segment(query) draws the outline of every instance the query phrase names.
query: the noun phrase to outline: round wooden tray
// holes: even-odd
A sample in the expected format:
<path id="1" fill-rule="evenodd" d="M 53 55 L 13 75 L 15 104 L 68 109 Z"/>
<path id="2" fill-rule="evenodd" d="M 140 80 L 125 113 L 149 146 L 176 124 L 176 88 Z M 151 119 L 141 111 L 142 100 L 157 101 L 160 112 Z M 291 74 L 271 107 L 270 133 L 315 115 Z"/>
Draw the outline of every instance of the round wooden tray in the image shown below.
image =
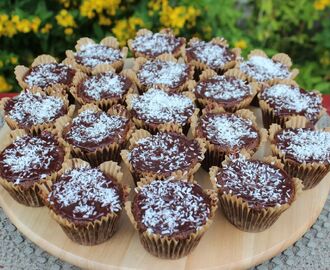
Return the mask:
<path id="1" fill-rule="evenodd" d="M 140 243 L 138 236 L 125 213 L 123 213 L 117 233 L 107 242 L 99 245 L 90 247 L 78 245 L 68 239 L 60 227 L 49 215 L 46 207 L 38 208 L 30 208 L 19 204 L 0 186 L 0 204 L 14 225 L 27 237 L 43 249 L 55 256 L 70 263 L 86 269 L 159 269 L 174 269 L 178 270 L 185 269 L 244 269 L 258 264 L 276 255 L 294 243 L 310 228 L 320 214 L 328 195 L 330 187 L 330 173 L 318 186 L 311 190 L 303 192 L 300 196 L 286 212 L 282 214 L 278 221 L 269 229 L 260 233 L 252 233 L 242 232 L 229 223 L 219 210 L 213 224 L 203 237 L 195 250 L 187 257 L 177 260 L 164 260 L 155 257 L 146 252 Z M 200 169 L 194 177 L 203 187 L 210 187 L 208 173 Z M 130 174 L 125 166 L 123 166 L 125 182 L 133 186 L 133 181 Z M 256 156 L 263 156 L 269 154 L 269 149 L 267 145 L 256 153 Z M 9 128 L 5 125 L 0 131 L 0 137 L 8 136 Z M 259 109 L 251 108 L 256 115 L 259 123 L 261 118 Z"/>

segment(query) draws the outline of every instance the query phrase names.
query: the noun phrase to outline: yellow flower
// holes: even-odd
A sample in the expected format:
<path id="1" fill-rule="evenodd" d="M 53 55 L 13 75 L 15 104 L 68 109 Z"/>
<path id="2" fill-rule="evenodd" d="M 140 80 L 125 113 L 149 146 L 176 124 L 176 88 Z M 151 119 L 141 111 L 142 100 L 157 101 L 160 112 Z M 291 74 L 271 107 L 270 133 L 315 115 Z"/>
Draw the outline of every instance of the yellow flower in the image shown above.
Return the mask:
<path id="1" fill-rule="evenodd" d="M 37 33 L 40 25 L 41 23 L 41 19 L 38 17 L 34 17 L 32 21 L 31 22 L 31 27 L 33 31 L 33 32 Z"/>
<path id="2" fill-rule="evenodd" d="M 134 37 L 137 29 L 143 27 L 144 23 L 142 19 L 140 18 L 135 17 L 131 17 L 127 20 L 123 19 L 116 21 L 115 25 L 112 29 L 112 31 L 122 46 L 125 45 L 127 40 Z"/>
<path id="3" fill-rule="evenodd" d="M 109 15 L 112 16 L 116 14 L 116 10 L 117 10 L 120 4 L 121 0 L 106 0 L 108 1 L 100 0 L 83 0 L 80 6 L 80 12 L 83 17 L 87 17 L 90 19 L 94 18 L 97 14 L 101 15 L 104 12 Z"/>
<path id="4" fill-rule="evenodd" d="M 0 76 L 0 92 L 7 92 L 11 90 L 12 89 L 12 85 L 9 84 L 4 77 L 5 76 Z"/>
<path id="5" fill-rule="evenodd" d="M 16 27 L 18 31 L 23 33 L 27 33 L 31 31 L 31 26 L 30 21 L 26 19 L 24 19 L 20 20 L 20 21 L 16 23 Z"/>
<path id="6" fill-rule="evenodd" d="M 71 28 L 65 28 L 64 33 L 67 35 L 72 35 L 73 33 L 73 29 Z"/>
<path id="7" fill-rule="evenodd" d="M 19 59 L 15 56 L 11 56 L 13 57 L 10 57 L 10 60 L 11 64 L 17 64 L 18 60 Z"/>
<path id="8" fill-rule="evenodd" d="M 73 17 L 67 10 L 63 9 L 55 16 L 55 17 L 58 24 L 63 27 L 76 27 L 76 24 Z"/>
<path id="9" fill-rule="evenodd" d="M 326 7 L 330 5 L 330 1 L 328 0 L 318 0 L 314 2 L 314 7 L 316 10 L 320 10 L 321 11 L 325 9 Z"/>
<path id="10" fill-rule="evenodd" d="M 66 8 L 70 7 L 70 0 L 59 0 L 60 3 Z"/>
<path id="11" fill-rule="evenodd" d="M 48 23 L 47 22 L 44 26 L 44 27 L 41 28 L 40 32 L 44 34 L 49 32 L 52 28 L 52 24 Z"/>
<path id="12" fill-rule="evenodd" d="M 112 22 L 110 18 L 108 18 L 105 16 L 101 14 L 99 17 L 99 24 L 102 25 L 108 26 L 111 25 Z"/>
<path id="13" fill-rule="evenodd" d="M 234 43 L 234 47 L 243 49 L 247 48 L 247 42 L 245 40 L 241 39 L 239 40 Z"/>

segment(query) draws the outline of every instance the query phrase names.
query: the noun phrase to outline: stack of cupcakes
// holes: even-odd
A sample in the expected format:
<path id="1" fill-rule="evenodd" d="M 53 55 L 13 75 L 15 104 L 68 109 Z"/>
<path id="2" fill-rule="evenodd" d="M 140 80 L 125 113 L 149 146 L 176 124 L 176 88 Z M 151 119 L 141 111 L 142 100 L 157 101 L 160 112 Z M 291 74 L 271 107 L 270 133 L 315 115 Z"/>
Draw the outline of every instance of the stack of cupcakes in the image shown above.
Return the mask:
<path id="1" fill-rule="evenodd" d="M 95 245 L 110 239 L 118 228 L 119 220 L 124 208 L 145 249 L 157 257 L 175 259 L 185 256 L 192 252 L 214 219 L 218 203 L 229 222 L 242 231 L 257 232 L 268 229 L 298 197 L 302 190 L 315 187 L 330 170 L 330 134 L 328 129 L 320 130 L 314 127 L 325 111 L 320 93 L 303 90 L 294 80 L 298 73 L 292 66 L 290 57 L 282 53 L 269 57 L 260 50 L 253 50 L 245 61 L 240 55 L 240 48 L 230 48 L 225 38 L 215 38 L 207 42 L 193 37 L 186 45 L 186 39 L 175 35 L 169 28 L 156 33 L 142 28 L 128 43 L 135 63 L 126 60 L 128 48 L 120 48 L 117 40 L 112 37 L 105 38 L 98 44 L 89 38 L 79 39 L 74 50 L 65 51 L 67 57 L 61 64 L 47 54 L 36 58 L 30 67 L 18 66 L 15 70 L 16 77 L 23 91 L 13 99 L 2 99 L 0 105 L 7 123 L 11 131 L 0 154 L 0 183 L 18 203 L 34 207 L 46 205 L 54 219 L 72 241 L 85 245 Z M 136 195 L 128 202 L 130 187 L 124 184 L 122 168 L 117 164 L 122 161 L 132 175 L 131 187 L 135 187 Z M 200 167 L 209 172 L 213 189 L 203 189 L 196 174 Z M 269 137 L 273 156 L 258 160 L 253 155 L 264 146 Z M 264 125 L 258 127 L 255 114 L 249 109 L 251 104 L 260 106 Z"/>

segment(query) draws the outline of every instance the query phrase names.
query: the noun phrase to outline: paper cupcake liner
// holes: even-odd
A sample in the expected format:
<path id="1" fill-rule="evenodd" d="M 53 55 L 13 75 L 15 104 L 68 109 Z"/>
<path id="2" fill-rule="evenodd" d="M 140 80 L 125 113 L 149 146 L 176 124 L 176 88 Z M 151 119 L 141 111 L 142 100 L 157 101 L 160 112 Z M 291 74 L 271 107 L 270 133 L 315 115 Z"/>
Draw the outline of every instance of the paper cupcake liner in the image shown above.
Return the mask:
<path id="1" fill-rule="evenodd" d="M 82 245 L 96 245 L 104 242 L 111 238 L 114 233 L 116 232 L 121 214 L 121 212 L 117 213 L 110 213 L 94 221 L 89 221 L 76 223 L 56 213 L 47 201 L 48 196 L 53 186 L 49 184 L 41 187 L 40 193 L 49 209 L 52 217 L 61 227 L 65 233 L 72 241 Z M 110 161 L 103 163 L 99 166 L 100 170 L 117 180 L 117 182 L 121 187 L 123 191 L 123 196 L 124 202 L 126 201 L 130 190 L 128 186 L 121 184 L 123 174 L 117 163 Z M 74 159 L 70 160 L 67 160 L 62 169 L 57 174 L 57 179 L 66 171 L 75 168 L 90 166 L 88 163 L 78 159 Z"/>
<path id="2" fill-rule="evenodd" d="M 156 179 L 166 179 L 170 177 L 177 179 L 187 179 L 187 181 L 193 181 L 193 176 L 201 166 L 201 163 L 199 162 L 184 170 L 177 170 L 170 172 L 163 173 L 159 172 L 147 171 L 138 171 L 134 169 L 130 162 L 129 155 L 129 150 L 121 150 L 121 156 L 123 161 L 131 173 L 134 181 L 135 185 L 143 178 L 144 178 L 146 182 L 150 182 Z M 135 146 L 140 139 L 146 138 L 152 136 L 148 131 L 141 129 L 135 131 L 132 135 L 130 142 L 130 150 Z M 204 158 L 204 154 L 206 150 L 205 141 L 199 138 L 196 138 L 200 147 L 202 159 Z"/>
<path id="3" fill-rule="evenodd" d="M 178 259 L 186 256 L 191 253 L 198 244 L 200 240 L 204 234 L 208 229 L 212 223 L 217 207 L 218 200 L 216 194 L 213 190 L 205 190 L 211 199 L 211 211 L 210 216 L 205 225 L 201 226 L 196 232 L 183 237 L 179 238 L 168 236 L 164 236 L 157 234 L 145 232 L 141 232 L 135 219 L 132 213 L 131 208 L 132 203 L 128 201 L 125 205 L 125 209 L 128 216 L 130 220 L 134 227 L 138 232 L 141 243 L 146 250 L 151 254 L 157 257 L 167 259 Z"/>
<path id="4" fill-rule="evenodd" d="M 18 184 L 14 184 L 14 183 L 4 178 L 0 177 L 0 183 L 8 192 L 14 200 L 15 199 L 19 203 L 31 207 L 40 207 L 44 205 L 42 199 L 39 195 L 39 189 L 42 184 L 46 182 L 51 182 L 55 179 L 57 172 L 54 172 L 46 177 L 33 182 L 34 183 L 25 183 L 22 185 Z M 18 129 L 11 131 L 9 135 L 4 138 L 4 147 L 0 150 L 2 151 L 11 144 L 17 139 L 28 134 L 25 130 L 21 129 Z M 60 145 L 63 149 L 65 154 L 64 155 L 64 163 L 70 156 L 70 152 L 67 144 L 60 139 L 58 139 Z M 53 130 L 49 130 L 52 134 L 56 135 Z"/>
<path id="5" fill-rule="evenodd" d="M 250 232 L 260 232 L 265 230 L 272 226 L 275 223 L 282 213 L 290 207 L 289 203 L 273 207 L 266 207 L 260 210 L 255 209 L 250 207 L 247 202 L 242 199 L 242 198 L 232 194 L 225 194 L 217 187 L 216 180 L 216 176 L 218 172 L 219 168 L 214 166 L 210 170 L 210 177 L 213 187 L 217 189 L 219 193 L 220 208 L 230 223 L 239 229 L 243 231 Z M 302 192 L 302 187 L 301 180 L 297 178 L 293 178 L 295 189 L 294 197 L 291 203 L 296 200 L 297 196 Z M 279 160 L 274 157 L 267 157 L 263 160 L 266 162 L 269 162 L 273 164 L 278 167 L 283 169 L 283 165 L 280 160 Z M 228 162 L 229 158 L 227 156 L 224 163 Z M 249 158 L 249 155 L 246 156 Z"/>

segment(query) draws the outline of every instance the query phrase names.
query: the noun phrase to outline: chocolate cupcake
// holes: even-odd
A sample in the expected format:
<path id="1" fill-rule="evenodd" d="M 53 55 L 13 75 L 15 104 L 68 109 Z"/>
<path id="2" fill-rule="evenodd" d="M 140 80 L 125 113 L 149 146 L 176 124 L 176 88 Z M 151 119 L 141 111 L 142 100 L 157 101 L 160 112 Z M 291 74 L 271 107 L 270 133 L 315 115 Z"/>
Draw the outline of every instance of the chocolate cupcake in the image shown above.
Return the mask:
<path id="1" fill-rule="evenodd" d="M 200 162 L 204 159 L 205 145 L 203 139 L 189 139 L 182 134 L 170 132 L 160 132 L 155 135 L 152 135 L 148 132 L 144 130 L 138 130 L 133 133 L 130 142 L 130 146 L 129 150 L 122 150 L 121 153 L 122 158 L 132 174 L 133 178 L 136 184 L 141 178 L 152 181 L 154 178 L 165 179 L 172 176 L 181 179 L 186 179 L 191 181 L 193 174 L 200 168 Z"/>
<path id="2" fill-rule="evenodd" d="M 110 108 L 108 112 L 104 112 L 95 105 L 91 104 L 88 104 L 83 106 L 78 112 L 77 116 L 72 119 L 66 119 L 60 123 L 57 124 L 57 130 L 59 134 L 70 146 L 73 157 L 82 159 L 87 161 L 93 166 L 97 166 L 102 162 L 110 160 L 119 161 L 120 157 L 120 150 L 126 147 L 126 145 L 134 129 L 133 123 L 128 119 L 126 110 L 120 105 Z"/>
<path id="3" fill-rule="evenodd" d="M 234 67 L 238 58 L 240 57 L 240 52 L 241 52 L 239 48 L 229 49 L 227 41 L 223 38 L 219 38 L 217 37 L 208 42 L 202 41 L 197 38 L 193 38 L 189 41 L 188 46 L 184 52 L 184 57 L 185 61 L 195 67 L 196 71 L 200 72 L 206 69 L 211 69 L 221 74 L 227 70 Z"/>
<path id="4" fill-rule="evenodd" d="M 188 89 L 188 85 L 192 82 L 194 71 L 194 67 L 177 61 L 172 55 L 164 54 L 159 56 L 152 60 L 148 60 L 145 58 L 140 57 L 136 59 L 134 65 L 133 69 L 136 73 L 136 77 L 135 82 L 139 89 L 141 93 L 152 87 L 159 87 L 169 92 L 181 92 Z"/>
<path id="5" fill-rule="evenodd" d="M 203 111 L 203 115 L 198 119 L 193 119 L 192 124 L 192 132 L 195 138 L 202 138 L 206 140 L 206 149 L 205 158 L 202 164 L 203 168 L 207 170 L 213 165 L 220 166 L 226 155 L 244 150 L 252 154 L 267 140 L 267 131 L 262 128 L 257 128 L 256 119 L 254 115 L 251 111 L 244 109 L 238 111 L 234 113 L 229 113 L 220 108 L 211 110 L 205 109 Z"/>
<path id="6" fill-rule="evenodd" d="M 317 130 L 309 128 L 295 128 L 294 122 L 292 120 L 286 123 L 287 127 L 282 129 L 278 124 L 271 124 L 270 130 L 271 148 L 273 153 L 280 158 L 284 164 L 284 169 L 293 177 L 299 178 L 303 181 L 304 189 L 310 189 L 316 186 L 326 175 L 330 170 L 330 129 L 328 128 L 324 130 Z"/>
<path id="7" fill-rule="evenodd" d="M 89 75 L 82 72 L 77 72 L 73 80 L 73 86 L 70 90 L 76 101 L 80 105 L 84 105 L 89 103 L 93 103 L 105 111 L 109 109 L 112 105 L 119 104 L 124 104 L 127 94 L 137 92 L 137 88 L 132 82 L 135 75 L 133 71 L 127 69 L 118 74 L 115 71 L 111 66 L 107 66 L 101 65 L 93 70 L 93 74 Z"/>
<path id="8" fill-rule="evenodd" d="M 148 184 L 139 183 L 139 187 L 136 189 L 137 193 L 133 201 L 126 203 L 125 208 L 130 219 L 133 225 L 138 232 L 141 243 L 148 252 L 157 257 L 168 259 L 176 259 L 189 255 L 198 244 L 201 238 L 211 224 L 214 217 L 218 202 L 216 194 L 213 190 L 208 190 L 204 191 L 198 184 L 175 180 L 155 180 Z"/>
<path id="9" fill-rule="evenodd" d="M 197 99 L 199 106 L 203 108 L 210 105 L 214 107 L 220 107 L 230 112 L 234 112 L 240 109 L 245 108 L 250 105 L 251 102 L 258 91 L 259 87 L 255 82 L 249 82 L 244 74 L 238 70 L 229 70 L 223 75 L 219 75 L 213 70 L 208 69 L 203 71 L 197 84 L 190 86 L 190 90 L 193 91 Z"/>
<path id="10" fill-rule="evenodd" d="M 65 94 L 69 89 L 76 71 L 75 69 L 71 67 L 69 61 L 64 61 L 61 63 L 57 63 L 56 59 L 49 55 L 41 55 L 35 58 L 30 68 L 20 65 L 15 67 L 15 72 L 16 78 L 19 84 L 23 89 L 27 89 L 33 87 L 39 87 L 48 94 L 49 89 L 51 91 L 56 90 L 60 93 Z"/>
<path id="11" fill-rule="evenodd" d="M 22 91 L 19 95 L 12 98 L 3 98 L 0 102 L 0 106 L 4 113 L 4 118 L 6 122 L 11 129 L 24 129 L 26 132 L 34 134 L 39 134 L 41 131 L 55 126 L 56 121 L 61 121 L 61 118 L 67 116 L 71 117 L 74 113 L 75 107 L 74 105 L 69 106 L 69 102 L 66 96 L 61 95 L 55 90 L 51 91 L 52 87 L 48 89 L 48 93 L 52 94 L 51 96 L 47 96 L 40 88 L 33 87 L 33 88 Z"/>
<path id="12" fill-rule="evenodd" d="M 75 47 L 76 52 L 69 50 L 66 51 L 66 55 L 68 60 L 78 69 L 86 73 L 91 73 L 96 67 L 100 65 L 104 65 L 113 67 L 117 71 L 121 71 L 123 67 L 125 59 L 127 55 L 127 47 L 122 48 L 122 50 L 119 49 L 119 44 L 116 38 L 112 37 L 107 37 L 101 40 L 99 44 L 97 44 L 90 38 L 85 37 L 79 39 Z"/>
<path id="13" fill-rule="evenodd" d="M 46 183 L 49 185 L 42 185 L 40 193 L 46 204 L 50 210 L 51 215 L 71 240 L 82 245 L 95 245 L 107 241 L 116 231 L 123 207 L 129 193 L 129 188 L 121 184 L 123 174 L 120 167 L 115 162 L 111 161 L 103 163 L 97 168 L 92 168 L 88 163 L 78 159 L 73 159 L 65 162 L 62 169 L 57 173 L 56 180 L 52 183 Z"/>
<path id="14" fill-rule="evenodd" d="M 38 193 L 40 185 L 44 183 L 53 181 L 56 174 L 62 167 L 63 162 L 70 157 L 70 151 L 64 142 L 47 130 L 42 131 L 40 134 L 35 136 L 28 134 L 23 129 L 17 129 L 10 132 L 9 136 L 5 138 L 4 147 L 0 155 L 0 183 L 18 203 L 33 207 L 43 206 L 43 203 Z"/>
<path id="15" fill-rule="evenodd" d="M 325 110 L 322 106 L 322 97 L 320 93 L 316 92 L 309 92 L 299 87 L 294 81 L 282 81 L 282 82 L 271 84 L 260 92 L 259 97 L 259 104 L 262 111 L 264 125 L 267 129 L 272 123 L 276 123 L 284 127 L 284 123 L 294 116 L 303 116 L 307 118 L 312 125 L 315 125 L 316 123 L 325 112 Z"/>
<path id="16" fill-rule="evenodd" d="M 187 135 L 189 129 L 192 117 L 197 117 L 199 111 L 194 104 L 195 97 L 191 92 L 175 93 L 169 93 L 161 89 L 155 88 L 150 88 L 149 90 L 141 95 L 133 94 L 129 94 L 126 99 L 127 107 L 131 114 L 133 121 L 138 128 L 142 128 L 147 130 L 153 134 L 160 130 L 165 131 L 169 131 L 182 132 Z"/>
<path id="17" fill-rule="evenodd" d="M 152 59 L 162 54 L 170 54 L 177 58 L 181 55 L 181 51 L 185 48 L 185 38 L 176 37 L 171 29 L 163 29 L 158 33 L 153 33 L 152 31 L 145 29 L 140 29 L 133 40 L 131 39 L 128 40 L 128 46 L 132 52 L 134 57 L 143 57 L 148 59 Z"/>
<path id="18" fill-rule="evenodd" d="M 221 169 L 215 166 L 210 169 L 210 175 L 213 185 L 218 191 L 221 210 L 229 221 L 240 230 L 251 232 L 259 232 L 268 229 L 293 202 L 301 191 L 302 187 L 301 181 L 288 175 L 283 169 L 283 165 L 280 161 L 273 157 L 265 158 L 263 161 L 251 159 L 247 153 L 246 155 L 231 156 L 224 161 Z"/>

